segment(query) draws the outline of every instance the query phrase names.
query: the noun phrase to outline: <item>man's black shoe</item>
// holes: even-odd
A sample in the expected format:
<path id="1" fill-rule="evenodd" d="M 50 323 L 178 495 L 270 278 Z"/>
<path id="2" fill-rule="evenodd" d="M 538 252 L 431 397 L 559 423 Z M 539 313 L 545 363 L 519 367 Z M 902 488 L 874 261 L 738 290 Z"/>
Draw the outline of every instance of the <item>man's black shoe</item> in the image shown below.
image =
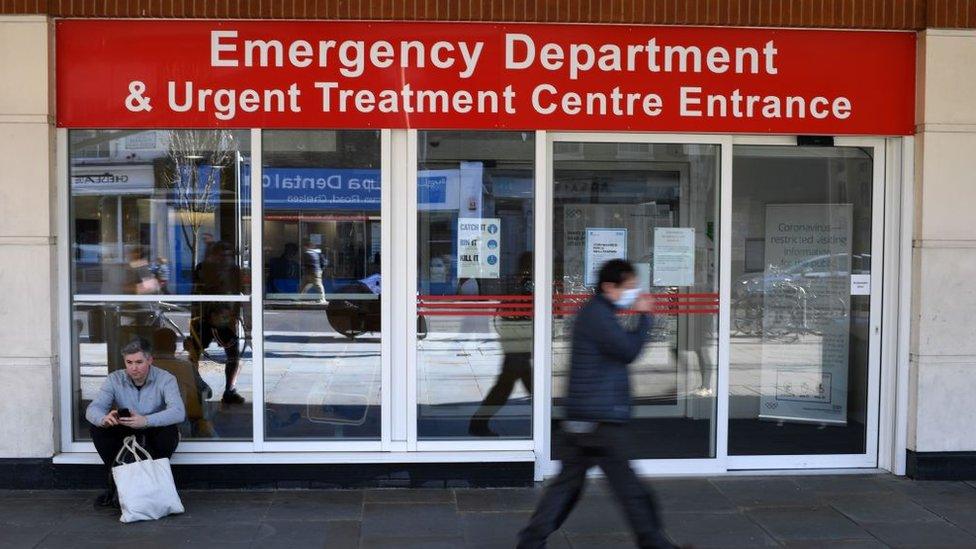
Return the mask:
<path id="1" fill-rule="evenodd" d="M 94 506 L 96 509 L 107 508 L 120 508 L 116 487 L 112 486 L 107 489 L 95 499 Z"/>

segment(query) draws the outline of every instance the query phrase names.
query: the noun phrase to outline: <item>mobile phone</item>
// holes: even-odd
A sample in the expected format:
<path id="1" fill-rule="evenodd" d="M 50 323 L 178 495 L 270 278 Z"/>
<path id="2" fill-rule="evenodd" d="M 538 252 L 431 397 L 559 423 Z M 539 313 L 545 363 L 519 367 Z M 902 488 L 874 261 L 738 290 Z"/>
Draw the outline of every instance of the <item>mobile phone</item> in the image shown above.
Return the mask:
<path id="1" fill-rule="evenodd" d="M 127 418 L 131 416 L 130 410 L 127 408 L 122 408 L 118 410 L 118 417 L 123 418 Z"/>

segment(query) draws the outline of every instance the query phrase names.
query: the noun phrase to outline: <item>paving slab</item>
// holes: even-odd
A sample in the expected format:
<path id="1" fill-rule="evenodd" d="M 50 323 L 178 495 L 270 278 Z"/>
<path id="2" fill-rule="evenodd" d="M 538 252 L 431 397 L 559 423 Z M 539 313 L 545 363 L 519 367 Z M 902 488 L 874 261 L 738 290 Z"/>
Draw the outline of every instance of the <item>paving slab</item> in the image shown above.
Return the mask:
<path id="1" fill-rule="evenodd" d="M 362 491 L 356 490 L 329 490 L 327 491 L 290 491 L 278 492 L 270 503 L 265 515 L 268 520 L 300 521 L 357 520 L 361 520 L 363 515 L 364 495 Z"/>
<path id="2" fill-rule="evenodd" d="M 262 522 L 250 546 L 255 548 L 270 549 L 292 549 L 300 547 L 327 547 L 331 549 L 353 549 L 359 547 L 360 539 L 360 521 L 339 521 L 317 522 L 309 524 L 303 524 L 299 527 L 292 521 L 280 521 L 272 520 Z"/>
<path id="3" fill-rule="evenodd" d="M 654 494 L 663 514 L 682 512 L 733 512 L 737 510 L 736 505 L 712 483 L 706 479 L 668 479 L 666 480 L 655 480 L 648 484 Z"/>
<path id="4" fill-rule="evenodd" d="M 889 546 L 875 539 L 871 539 L 842 540 L 820 541 L 808 540 L 785 542 L 782 546 L 792 549 L 887 549 Z"/>
<path id="5" fill-rule="evenodd" d="M 613 534 L 626 534 L 630 531 L 623 513 L 612 496 L 600 494 L 590 493 L 583 496 L 570 514 L 563 526 L 562 530 L 569 536 L 603 536 Z"/>
<path id="6" fill-rule="evenodd" d="M 793 477 L 793 481 L 802 489 L 819 495 L 828 494 L 849 494 L 858 493 L 881 494 L 895 491 L 896 487 L 884 480 L 888 475 L 873 474 L 869 475 L 814 475 Z"/>
<path id="7" fill-rule="evenodd" d="M 458 509 L 465 512 L 488 511 L 530 511 L 534 509 L 542 493 L 540 488 L 492 488 L 490 489 L 455 489 Z"/>
<path id="8" fill-rule="evenodd" d="M 634 540 L 630 535 L 624 534 L 612 534 L 603 536 L 591 535 L 585 535 L 567 536 L 571 547 L 575 549 L 632 549 L 636 546 Z"/>
<path id="9" fill-rule="evenodd" d="M 0 524 L 0 531 L 2 531 L 2 535 L 0 535 L 0 549 L 18 549 L 26 547 L 34 547 L 41 543 L 46 537 L 52 533 L 50 528 L 39 527 L 36 525 L 22 525 Z"/>
<path id="10" fill-rule="evenodd" d="M 801 489 L 793 479 L 789 478 L 774 477 L 752 478 L 729 478 L 715 479 L 711 481 L 732 503 L 741 508 L 772 507 L 815 507 L 818 503 L 816 497 L 810 492 Z"/>
<path id="11" fill-rule="evenodd" d="M 747 515 L 775 538 L 780 541 L 828 541 L 862 539 L 873 539 L 872 535 L 845 516 L 831 507 L 812 509 L 779 509 L 767 508 L 750 510 Z"/>
<path id="12" fill-rule="evenodd" d="M 211 491 L 194 490 L 181 492 L 180 496 L 186 513 L 172 518 L 179 522 L 178 526 L 188 526 L 192 524 L 205 526 L 217 522 L 255 522 L 263 519 L 275 496 L 274 492 L 249 492 L 229 490 L 217 490 Z M 167 524 L 172 521 L 162 521 Z"/>
<path id="13" fill-rule="evenodd" d="M 408 504 L 386 503 L 367 503 L 364 510 L 362 533 L 363 539 L 374 538 L 414 538 L 455 537 L 460 538 L 461 532 L 456 506 L 451 504 Z"/>
<path id="14" fill-rule="evenodd" d="M 392 488 L 386 489 L 364 490 L 364 500 L 368 503 L 453 503 L 455 500 L 455 491 L 448 489 L 427 488 L 399 489 Z"/>
<path id="15" fill-rule="evenodd" d="M 932 511 L 937 515 L 948 522 L 972 534 L 976 535 L 976 508 L 959 507 L 955 508 L 945 508 Z"/>
<path id="16" fill-rule="evenodd" d="M 887 523 L 868 525 L 864 525 L 874 536 L 891 547 L 898 548 L 969 548 L 976 547 L 976 537 L 969 533 L 949 523 L 940 521 L 938 522 L 906 523 Z"/>
<path id="17" fill-rule="evenodd" d="M 942 520 L 937 516 L 904 496 L 898 495 L 889 495 L 882 497 L 866 494 L 850 494 L 832 497 L 829 505 L 857 523 L 879 523 L 888 522 L 907 523 L 937 521 Z"/>
<path id="18" fill-rule="evenodd" d="M 375 538 L 364 538 L 359 546 L 363 549 L 456 549 L 464 546 L 463 538 L 455 537 L 409 536 L 411 537 Z"/>
<path id="19" fill-rule="evenodd" d="M 777 542 L 771 537 L 757 524 L 742 514 L 714 513 L 686 513 L 672 516 L 665 524 L 665 531 L 674 542 L 680 545 L 690 545 L 697 548 L 714 547 L 753 547 L 778 546 Z"/>
<path id="20" fill-rule="evenodd" d="M 524 511 L 522 512 L 464 512 L 460 513 L 461 526 L 465 543 L 469 545 L 477 545 L 496 544 L 514 547 L 520 530 L 527 524 L 531 516 L 531 512 Z"/>
<path id="21" fill-rule="evenodd" d="M 518 531 L 526 525 L 541 494 L 541 486 L 529 488 L 473 489 L 469 488 L 243 491 L 239 490 L 181 491 L 186 513 L 154 521 L 131 524 L 119 523 L 117 510 L 92 508 L 95 491 L 0 491 L 0 548 L 175 547 L 331 548 L 397 547 L 502 549 L 514 546 Z M 645 479 L 657 495 L 666 533 L 678 543 L 700 548 L 781 546 L 795 548 L 976 547 L 976 487 L 966 482 L 917 482 L 885 475 L 800 476 Z M 604 482 L 592 481 L 564 526 L 550 537 L 549 546 L 556 549 L 634 547 L 627 522 Z"/>

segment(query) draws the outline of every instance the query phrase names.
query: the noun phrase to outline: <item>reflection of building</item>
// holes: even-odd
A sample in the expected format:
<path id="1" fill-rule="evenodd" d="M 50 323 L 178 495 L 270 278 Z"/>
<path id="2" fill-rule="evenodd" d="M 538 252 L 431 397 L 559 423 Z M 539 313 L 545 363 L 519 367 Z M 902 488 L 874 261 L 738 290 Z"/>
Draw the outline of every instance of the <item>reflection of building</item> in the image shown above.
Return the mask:
<path id="1" fill-rule="evenodd" d="M 241 220 L 238 210 L 236 183 L 240 178 L 226 176 L 243 167 L 235 153 L 227 165 L 216 167 L 208 162 L 207 151 L 190 154 L 182 152 L 165 131 L 123 131 L 113 134 L 82 132 L 73 135 L 76 155 L 71 167 L 72 210 L 75 216 L 74 232 L 75 252 L 78 258 L 76 270 L 76 291 L 83 293 L 125 293 L 120 287 L 126 283 L 126 266 L 135 255 L 155 265 L 162 259 L 168 264 L 170 291 L 189 291 L 193 282 L 193 268 L 204 258 L 204 249 L 209 241 L 227 239 L 240 248 Z"/>
<path id="2" fill-rule="evenodd" d="M 79 166 L 72 170 L 71 181 L 75 222 L 74 228 L 76 288 L 83 293 L 99 293 L 121 283 L 119 278 L 121 266 L 126 262 L 127 251 L 124 243 L 137 243 L 152 257 L 160 256 L 159 243 L 169 241 L 164 234 L 162 240 L 151 233 L 152 220 L 166 215 L 166 204 L 152 201 L 155 188 L 152 165 L 93 163 Z M 145 210 L 148 205 L 148 218 L 139 210 Z"/>
<path id="3" fill-rule="evenodd" d="M 752 9 L 702 15 L 623 9 L 622 20 L 684 26 L 589 27 L 581 34 L 547 24 L 511 27 L 536 37 L 538 43 L 646 44 L 650 33 L 692 62 L 700 49 L 701 69 L 654 71 L 652 89 L 647 71 L 603 66 L 574 78 L 564 69 L 507 70 L 487 47 L 471 77 L 459 78 L 472 89 L 512 83 L 518 110 L 496 115 L 464 111 L 464 97 L 451 94 L 447 112 L 389 112 L 352 94 L 344 112 L 325 112 L 312 87 L 302 94 L 302 113 L 239 99 L 235 116 L 215 110 L 215 96 L 181 114 L 170 112 L 160 89 L 151 91 L 152 111 L 135 112 L 124 101 L 131 80 L 178 77 L 216 88 L 281 87 L 283 74 L 300 84 L 322 71 L 237 66 L 214 69 L 195 44 L 207 43 L 207 21 L 86 21 L 6 16 L 0 18 L 0 45 L 18 53 L 0 64 L 0 104 L 0 370 L 0 399 L 8 408 L 38 410 L 15 423 L 0 414 L 0 457 L 91 460 L 78 412 L 107 370 L 118 365 L 119 338 L 135 334 L 175 338 L 174 362 L 195 362 L 202 414 L 213 414 L 214 437 L 187 432 L 194 449 L 177 460 L 256 461 L 343 461 L 354 451 L 359 462 L 500 462 L 525 479 L 554 471 L 552 417 L 557 417 L 573 310 L 588 293 L 586 230 L 628 230 L 620 243 L 658 306 L 658 324 L 633 374 L 640 433 L 634 437 L 644 473 L 713 473 L 739 469 L 874 468 L 925 476 L 952 469 L 972 473 L 976 348 L 970 333 L 976 241 L 969 213 L 976 114 L 960 90 L 972 87 L 976 73 L 958 60 L 972 57 L 976 36 L 951 2 L 927 0 L 907 10 L 885 0 L 883 14 L 848 14 L 850 3 L 825 2 L 833 22 L 792 12 L 779 23 Z M 803 96 L 804 117 L 768 117 L 761 100 L 751 117 L 726 100 L 701 103 L 702 116 L 678 116 L 680 87 L 700 87 L 702 99 L 723 90 Z M 369 60 L 360 77 L 337 76 L 343 89 L 453 86 L 431 61 L 386 73 Z M 505 24 L 431 27 L 371 22 L 371 38 L 397 44 L 415 26 L 447 42 L 504 43 Z M 717 43 L 743 45 L 776 41 L 778 73 L 763 73 L 764 63 L 725 72 Z M 661 113 L 614 114 L 586 115 L 607 97 L 604 89 L 661 93 Z M 230 346 L 240 354 L 243 405 L 222 407 L 219 401 Z M 851 117 L 814 115 L 808 93 L 853 96 Z M 781 205 L 812 207 L 825 217 L 797 230 L 774 220 Z M 487 399 L 506 366 L 532 371 L 532 389 L 520 380 L 505 399 Z M 338 22 L 292 21 L 281 25 L 313 35 L 348 29 Z M 669 251 L 655 245 L 655 229 L 694 231 Z M 532 114 L 531 91 L 542 83 L 558 90 L 541 98 L 556 111 Z M 459 224 L 499 227 L 492 254 L 482 254 L 483 236 Z M 685 283 L 653 286 L 664 258 Z M 491 426 L 471 432 L 468 422 L 482 405 L 491 406 Z M 194 133 L 214 146 L 175 147 L 171 136 Z M 206 290 L 194 286 L 194 270 L 208 259 L 207 278 Z M 561 19 L 590 23 L 600 18 L 583 8 Z M 553 14 L 529 3 L 523 17 L 542 21 Z M 148 50 L 155 39 L 166 45 L 164 61 Z M 242 29 L 279 26 L 233 19 Z M 334 17 L 317 5 L 301 16 Z M 351 4 L 349 17 L 376 18 Z M 148 282 L 167 277 L 169 295 Z M 56 17 L 64 3 L 42 3 Z M 782 23 L 809 30 L 768 29 Z M 819 262 L 837 256 L 841 268 Z"/>

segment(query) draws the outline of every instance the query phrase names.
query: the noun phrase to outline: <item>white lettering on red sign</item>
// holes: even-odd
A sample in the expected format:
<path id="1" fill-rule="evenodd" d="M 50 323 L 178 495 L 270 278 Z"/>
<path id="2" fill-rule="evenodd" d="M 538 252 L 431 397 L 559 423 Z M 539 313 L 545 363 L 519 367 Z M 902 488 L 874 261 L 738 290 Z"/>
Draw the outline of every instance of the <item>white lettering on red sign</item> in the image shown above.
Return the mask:
<path id="1" fill-rule="evenodd" d="M 914 36 L 899 33 L 590 25 L 454 24 L 371 22 L 251 22 L 67 21 L 58 21 L 58 124 L 73 127 L 262 127 L 536 129 L 898 135 L 912 132 L 914 99 Z M 85 38 L 94 35 L 108 37 L 94 44 Z"/>

